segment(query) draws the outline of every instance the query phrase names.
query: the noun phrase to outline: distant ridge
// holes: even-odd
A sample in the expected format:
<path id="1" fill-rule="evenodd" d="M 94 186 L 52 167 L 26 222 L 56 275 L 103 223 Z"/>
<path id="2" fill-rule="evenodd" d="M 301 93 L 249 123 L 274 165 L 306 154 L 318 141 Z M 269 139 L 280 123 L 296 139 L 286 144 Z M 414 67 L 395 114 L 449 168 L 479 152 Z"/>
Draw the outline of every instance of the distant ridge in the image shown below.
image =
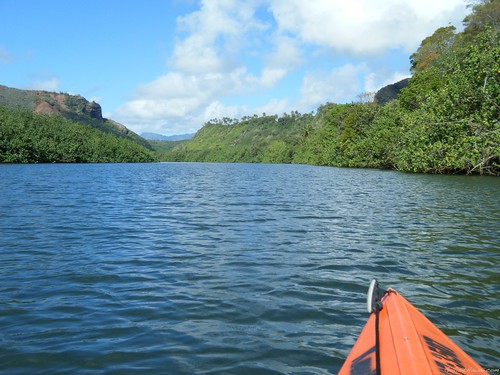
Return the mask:
<path id="1" fill-rule="evenodd" d="M 166 136 L 161 134 L 149 132 L 143 132 L 145 133 L 141 133 L 141 137 L 142 137 L 147 140 L 166 141 L 174 141 L 189 140 L 195 135 L 192 133 L 182 134 L 178 135 Z"/>

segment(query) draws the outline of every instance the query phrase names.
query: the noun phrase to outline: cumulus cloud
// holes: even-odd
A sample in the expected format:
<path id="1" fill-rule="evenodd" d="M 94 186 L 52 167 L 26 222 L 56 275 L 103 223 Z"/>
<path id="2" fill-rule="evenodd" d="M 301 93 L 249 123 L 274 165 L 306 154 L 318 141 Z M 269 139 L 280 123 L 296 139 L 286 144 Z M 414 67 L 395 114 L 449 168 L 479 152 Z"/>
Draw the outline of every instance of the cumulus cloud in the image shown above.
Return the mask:
<path id="1" fill-rule="evenodd" d="M 275 0 L 271 2 L 270 7 L 281 31 L 291 33 L 304 42 L 357 54 L 372 54 L 388 48 L 403 48 L 409 52 L 413 51 L 423 38 L 440 26 L 465 15 L 465 2 L 458 0 L 380 0 L 317 0 L 313 2 L 298 0 Z"/>
<path id="2" fill-rule="evenodd" d="M 216 73 L 195 74 L 177 71 L 167 73 L 153 81 L 139 87 L 133 97 L 117 110 L 115 115 L 119 121 L 139 127 L 144 123 L 160 132 L 167 130 L 171 132 L 172 127 L 184 126 L 194 131 L 204 123 L 215 116 L 223 115 L 222 108 L 218 98 L 248 90 L 264 81 L 270 80 L 269 76 L 280 76 L 279 72 L 264 72 L 262 78 L 247 74 L 246 69 L 235 69 L 227 74 Z"/>
<path id="3" fill-rule="evenodd" d="M 242 108 L 238 106 L 226 106 L 218 101 L 214 101 L 209 104 L 204 111 L 201 117 L 205 119 L 219 119 L 225 117 L 231 118 L 235 118 L 241 114 Z"/>
<path id="4" fill-rule="evenodd" d="M 201 9 L 183 17 L 178 18 L 179 31 L 186 33 L 185 37 L 177 40 L 172 57 L 169 61 L 169 65 L 174 69 L 193 74 L 217 72 L 224 72 L 233 67 L 233 57 L 245 42 L 243 36 L 255 29 L 260 29 L 264 27 L 254 19 L 254 5 L 252 1 L 242 2 L 231 0 L 206 0 L 201 3 Z"/>
<path id="5" fill-rule="evenodd" d="M 267 103 L 259 107 L 253 111 L 247 113 L 247 115 L 254 114 L 263 114 L 265 113 L 269 115 L 272 114 L 276 114 L 280 115 L 291 111 L 292 105 L 291 101 L 288 98 L 280 99 L 273 98 Z"/>
<path id="6" fill-rule="evenodd" d="M 373 70 L 367 63 L 363 62 L 358 64 L 353 64 L 349 63 L 335 68 L 327 72 L 321 71 L 315 71 L 307 72 L 304 76 L 301 88 L 301 98 L 296 104 L 297 109 L 306 112 L 312 108 L 317 109 L 320 105 L 330 102 L 338 103 L 356 101 L 361 94 L 374 94 L 381 88 L 388 85 L 409 77 L 409 73 L 397 71 L 387 74 Z"/>
<path id="7" fill-rule="evenodd" d="M 291 42 L 287 46 L 275 44 L 275 50 L 265 51 L 265 56 L 261 56 L 255 45 L 258 36 L 269 28 L 265 23 L 255 17 L 256 3 L 251 1 L 243 3 L 234 0 L 203 1 L 199 10 L 183 17 L 178 18 L 178 36 L 171 56 L 167 62 L 168 72 L 146 84 L 141 85 L 125 104 L 116 110 L 115 117 L 120 121 L 137 128 L 145 127 L 161 132 L 172 132 L 172 128 L 182 126 L 195 130 L 205 122 L 217 116 L 237 116 L 245 111 L 245 106 L 224 106 L 220 99 L 236 95 L 248 95 L 264 89 L 269 89 L 286 76 L 288 67 L 297 60 L 295 48 Z M 244 61 L 253 54 L 260 65 L 257 70 L 250 67 Z M 275 52 L 284 54 L 289 59 L 283 65 Z M 251 35 L 255 36 L 254 42 L 249 39 Z M 266 58 L 269 64 L 263 62 Z"/>
<path id="8" fill-rule="evenodd" d="M 301 90 L 301 98 L 300 107 L 308 108 L 309 107 L 316 107 L 327 102 L 338 102 L 347 97 L 354 97 L 361 92 L 363 88 L 362 84 L 359 80 L 359 74 L 367 71 L 366 64 L 355 65 L 351 64 L 347 64 L 333 69 L 329 72 L 310 72 L 305 74 Z"/>
<path id="9" fill-rule="evenodd" d="M 382 56 L 389 50 L 404 50 L 407 56 L 416 49 L 423 38 L 431 34 L 438 27 L 464 18 L 466 6 L 462 0 L 350 0 L 317 0 L 310 2 L 299 0 L 202 0 L 198 10 L 178 18 L 175 43 L 171 54 L 166 63 L 166 72 L 139 87 L 112 116 L 137 131 L 153 131 L 164 133 L 195 131 L 213 117 L 236 117 L 256 113 L 281 113 L 293 110 L 310 111 L 327 102 L 343 102 L 353 100 L 362 92 L 375 91 L 384 85 L 406 77 L 408 72 L 397 72 L 372 66 L 373 56 Z M 252 109 L 245 103 L 228 105 L 224 102 L 233 97 L 248 98 L 248 102 L 259 102 Z M 301 87 L 298 93 L 278 89 L 279 85 L 291 77 L 296 81 L 295 85 L 288 83 L 286 87 Z M 269 99 L 265 105 L 255 98 L 261 96 Z"/>
<path id="10" fill-rule="evenodd" d="M 260 76 L 248 75 L 244 78 L 244 82 L 247 88 L 255 86 L 256 87 L 271 88 L 286 75 L 287 71 L 281 68 L 275 68 L 267 67 L 262 70 L 262 74 Z"/>

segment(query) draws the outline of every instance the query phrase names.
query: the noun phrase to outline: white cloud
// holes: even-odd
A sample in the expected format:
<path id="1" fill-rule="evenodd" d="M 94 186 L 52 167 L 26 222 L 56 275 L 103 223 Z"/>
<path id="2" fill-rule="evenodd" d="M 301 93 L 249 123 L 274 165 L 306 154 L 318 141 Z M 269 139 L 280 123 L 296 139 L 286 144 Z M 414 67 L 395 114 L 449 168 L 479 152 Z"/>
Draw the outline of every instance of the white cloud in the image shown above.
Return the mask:
<path id="1" fill-rule="evenodd" d="M 359 80 L 359 75 L 367 72 L 367 68 L 365 64 L 355 65 L 351 64 L 347 64 L 334 69 L 327 73 L 321 72 L 310 72 L 305 74 L 301 90 L 301 94 L 302 98 L 299 104 L 301 108 L 316 107 L 327 102 L 340 102 L 344 101 L 346 97 L 354 97 L 365 89 Z"/>
<path id="2" fill-rule="evenodd" d="M 244 79 L 247 88 L 254 86 L 264 88 L 271 88 L 286 75 L 287 71 L 285 69 L 277 68 L 269 68 L 265 67 L 262 71 L 260 76 L 247 75 Z"/>
<path id="3" fill-rule="evenodd" d="M 292 69 L 305 62 L 305 60 L 301 47 L 301 43 L 296 38 L 292 38 L 288 36 L 275 33 L 270 39 L 273 49 L 266 57 L 266 61 L 268 65 L 277 68 L 279 67 L 285 69 Z"/>
<path id="4" fill-rule="evenodd" d="M 295 109 L 294 104 L 292 104 L 288 98 L 283 99 L 272 99 L 267 103 L 259 107 L 254 111 L 247 113 L 248 115 L 253 114 L 261 114 L 266 113 L 267 115 L 274 114 L 281 115 L 289 112 L 293 109 Z"/>
<path id="5" fill-rule="evenodd" d="M 227 75 L 218 73 L 194 74 L 179 72 L 170 72 L 150 82 L 139 87 L 133 97 L 117 110 L 114 116 L 119 121 L 132 127 L 139 132 L 146 131 L 155 131 L 161 133 L 173 133 L 175 129 L 185 127 L 189 132 L 194 131 L 210 119 L 223 114 L 220 106 L 215 106 L 218 102 L 216 98 L 228 92 L 235 91 L 242 86 L 242 79 L 243 71 L 236 70 Z"/>
<path id="6" fill-rule="evenodd" d="M 223 71 L 225 67 L 225 61 L 218 54 L 215 48 L 202 36 L 198 35 L 194 35 L 176 45 L 171 63 L 174 69 L 180 70 L 194 74 L 218 71 Z"/>
<path id="7" fill-rule="evenodd" d="M 234 0 L 206 0 L 202 2 L 200 10 L 178 19 L 179 30 L 184 31 L 188 34 L 185 38 L 177 40 L 172 57 L 169 61 L 171 68 L 193 74 L 212 72 L 223 72 L 229 70 L 234 63 L 231 59 L 245 41 L 241 37 L 252 30 L 262 28 L 262 25 L 256 22 L 253 16 L 255 5 L 251 2 L 241 2 Z"/>
<path id="8" fill-rule="evenodd" d="M 214 101 L 207 106 L 203 113 L 202 118 L 206 121 L 212 119 L 219 119 L 225 117 L 232 118 L 236 118 L 240 116 L 242 112 L 242 108 L 235 106 L 226 106 L 218 101 Z"/>
<path id="9" fill-rule="evenodd" d="M 151 120 L 163 117 L 180 117 L 187 116 L 193 109 L 197 107 L 197 98 L 172 98 L 170 99 L 161 99 L 155 100 L 137 99 L 129 101 L 125 106 L 123 110 L 134 114 L 137 120 L 140 119 Z M 132 121 L 135 117 L 131 117 Z"/>
<path id="10" fill-rule="evenodd" d="M 349 63 L 335 68 L 328 72 L 316 71 L 309 72 L 304 75 L 301 91 L 301 98 L 296 104 L 298 109 L 306 112 L 311 108 L 316 108 L 327 102 L 343 103 L 358 100 L 358 95 L 366 93 L 374 93 L 384 86 L 397 82 L 409 76 L 406 72 L 392 72 L 388 75 L 383 72 L 376 72 L 367 63 L 362 63 L 354 65 Z"/>
<path id="11" fill-rule="evenodd" d="M 318 0 L 314 1 L 292 0 L 272 0 L 270 6 L 282 33 L 291 33 L 301 39 L 303 42 L 356 54 L 373 54 L 389 48 L 402 48 L 411 53 L 418 45 L 422 39 L 431 33 L 438 27 L 445 25 L 452 20 L 461 19 L 465 16 L 465 3 L 461 0 L 349 0 Z"/>
<path id="12" fill-rule="evenodd" d="M 198 128 L 211 118 L 237 115 L 245 111 L 244 106 L 226 107 L 220 102 L 222 98 L 237 95 L 247 95 L 271 88 L 287 74 L 287 66 L 296 63 L 297 53 L 292 41 L 279 37 L 276 42 L 289 42 L 276 44 L 276 53 L 267 51 L 263 54 L 256 49 L 256 60 L 261 66 L 255 69 L 246 65 L 245 57 L 249 55 L 257 38 L 252 42 L 248 37 L 254 33 L 259 36 L 262 32 L 267 33 L 268 26 L 254 17 L 255 5 L 252 1 L 243 3 L 236 0 L 227 0 L 213 1 L 207 0 L 202 2 L 200 10 L 178 19 L 179 33 L 183 36 L 176 41 L 172 54 L 167 63 L 170 71 L 146 84 L 139 86 L 134 94 L 126 103 L 116 110 L 115 118 L 138 131 L 150 130 L 153 126 L 157 131 L 171 133 L 173 127 Z M 281 52 L 288 60 L 284 62 L 277 57 Z M 264 64 L 265 56 L 269 60 L 269 64 Z"/>

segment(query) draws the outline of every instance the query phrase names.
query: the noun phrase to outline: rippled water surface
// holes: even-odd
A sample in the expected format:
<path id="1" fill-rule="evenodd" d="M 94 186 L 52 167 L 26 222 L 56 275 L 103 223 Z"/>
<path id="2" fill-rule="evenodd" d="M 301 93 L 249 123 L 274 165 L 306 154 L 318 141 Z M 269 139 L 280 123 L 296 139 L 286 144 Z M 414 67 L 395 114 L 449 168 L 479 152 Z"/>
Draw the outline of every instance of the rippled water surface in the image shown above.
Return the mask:
<path id="1" fill-rule="evenodd" d="M 384 287 L 394 286 L 486 368 L 499 368 L 500 278 L 498 273 L 500 234 L 500 179 L 462 176 L 426 176 L 374 170 L 337 169 L 296 165 L 180 164 L 30 165 L 0 165 L 0 372 L 15 373 L 317 374 L 337 373 L 367 318 L 364 303 L 368 282 L 376 276 Z"/>

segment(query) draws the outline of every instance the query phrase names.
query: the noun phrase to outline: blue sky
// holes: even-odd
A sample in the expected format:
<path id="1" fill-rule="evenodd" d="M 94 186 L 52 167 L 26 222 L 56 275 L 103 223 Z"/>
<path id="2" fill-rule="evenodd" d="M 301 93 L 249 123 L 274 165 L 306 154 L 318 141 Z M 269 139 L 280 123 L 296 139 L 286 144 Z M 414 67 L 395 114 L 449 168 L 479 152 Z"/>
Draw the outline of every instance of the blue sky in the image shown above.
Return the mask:
<path id="1" fill-rule="evenodd" d="M 295 110 L 304 113 L 313 111 L 326 102 L 354 102 L 360 93 L 375 91 L 385 85 L 409 76 L 409 55 L 416 50 L 423 38 L 430 35 L 439 27 L 451 24 L 459 27 L 467 12 L 465 0 L 178 0 L 0 0 L 0 84 L 23 89 L 38 89 L 79 94 L 102 105 L 104 115 L 122 123 L 137 133 L 149 131 L 168 135 L 194 132 L 210 119 L 225 117 L 237 118 L 255 114 L 281 114 Z"/>

